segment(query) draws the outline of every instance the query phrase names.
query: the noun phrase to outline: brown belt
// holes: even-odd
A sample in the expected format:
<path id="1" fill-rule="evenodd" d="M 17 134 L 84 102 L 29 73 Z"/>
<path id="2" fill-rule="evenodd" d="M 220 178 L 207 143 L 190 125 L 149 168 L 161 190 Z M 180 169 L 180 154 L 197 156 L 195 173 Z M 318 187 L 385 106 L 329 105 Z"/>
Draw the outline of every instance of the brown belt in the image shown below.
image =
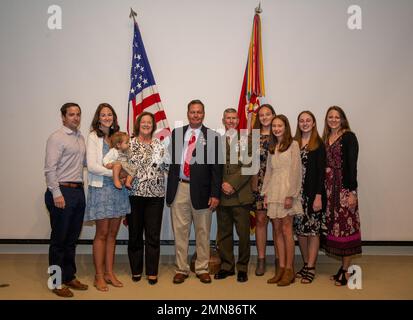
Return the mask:
<path id="1" fill-rule="evenodd" d="M 189 180 L 185 180 L 180 178 L 179 181 L 185 183 L 190 183 L 190 181 Z"/>
<path id="2" fill-rule="evenodd" d="M 76 188 L 83 188 L 83 183 L 79 182 L 60 182 L 59 185 L 63 187 Z"/>

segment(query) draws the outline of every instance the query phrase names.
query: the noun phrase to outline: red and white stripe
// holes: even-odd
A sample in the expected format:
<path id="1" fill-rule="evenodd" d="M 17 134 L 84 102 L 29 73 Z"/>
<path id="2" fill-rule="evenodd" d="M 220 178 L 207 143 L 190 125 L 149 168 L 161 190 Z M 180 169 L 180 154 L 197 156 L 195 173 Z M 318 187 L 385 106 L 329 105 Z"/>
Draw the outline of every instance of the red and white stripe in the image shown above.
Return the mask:
<path id="1" fill-rule="evenodd" d="M 161 138 L 169 135 L 170 131 L 169 125 L 161 101 L 160 96 L 155 85 L 146 88 L 141 91 L 134 99 L 129 102 L 129 106 L 127 130 L 130 135 L 133 131 L 135 119 L 144 111 L 154 114 L 156 125 L 157 123 L 157 130 L 155 134 L 156 137 Z"/>

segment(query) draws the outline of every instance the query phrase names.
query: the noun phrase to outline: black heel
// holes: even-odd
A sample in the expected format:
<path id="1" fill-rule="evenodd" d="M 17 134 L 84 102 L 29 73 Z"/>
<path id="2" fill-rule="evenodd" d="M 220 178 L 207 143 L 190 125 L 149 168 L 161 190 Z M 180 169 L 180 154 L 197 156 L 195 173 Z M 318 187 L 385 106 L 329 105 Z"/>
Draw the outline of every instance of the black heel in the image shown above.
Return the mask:
<path id="1" fill-rule="evenodd" d="M 132 275 L 132 281 L 137 282 L 141 280 L 142 276 L 140 275 Z"/>
<path id="2" fill-rule="evenodd" d="M 296 278 L 304 278 L 306 274 L 308 269 L 307 268 L 307 263 L 304 263 L 303 267 L 296 273 Z"/>
<path id="3" fill-rule="evenodd" d="M 331 280 L 338 281 L 343 270 L 343 268 L 341 265 L 340 267 L 336 274 L 331 276 L 330 279 Z"/>
<path id="4" fill-rule="evenodd" d="M 307 267 L 307 271 L 305 275 L 302 277 L 301 282 L 301 283 L 305 284 L 309 284 L 312 283 L 315 277 L 315 267 Z"/>
<path id="5" fill-rule="evenodd" d="M 346 286 L 348 281 L 346 277 L 347 270 L 341 269 L 341 272 L 339 276 L 335 281 L 335 285 L 338 286 Z"/>

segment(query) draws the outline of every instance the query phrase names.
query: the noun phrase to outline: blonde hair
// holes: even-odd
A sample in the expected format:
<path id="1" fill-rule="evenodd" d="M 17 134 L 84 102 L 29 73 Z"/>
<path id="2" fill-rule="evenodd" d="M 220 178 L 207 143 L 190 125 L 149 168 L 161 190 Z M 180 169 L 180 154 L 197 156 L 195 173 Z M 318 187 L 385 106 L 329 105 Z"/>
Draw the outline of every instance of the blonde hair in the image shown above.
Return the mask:
<path id="1" fill-rule="evenodd" d="M 117 148 L 117 145 L 123 142 L 124 141 L 129 140 L 129 135 L 125 132 L 117 131 L 119 132 L 115 132 L 111 137 L 110 143 L 112 148 Z"/>

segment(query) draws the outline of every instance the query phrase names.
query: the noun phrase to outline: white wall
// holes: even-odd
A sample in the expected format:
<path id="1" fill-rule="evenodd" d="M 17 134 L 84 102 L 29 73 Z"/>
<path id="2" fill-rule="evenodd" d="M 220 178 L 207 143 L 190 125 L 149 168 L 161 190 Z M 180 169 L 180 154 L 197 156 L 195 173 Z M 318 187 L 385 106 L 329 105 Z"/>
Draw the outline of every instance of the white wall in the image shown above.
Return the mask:
<path id="1" fill-rule="evenodd" d="M 49 134 L 60 126 L 59 108 L 66 101 L 76 101 L 82 106 L 82 131 L 86 136 L 95 109 L 100 102 L 109 102 L 116 108 L 122 129 L 125 129 L 131 55 L 132 23 L 128 16 L 131 5 L 138 13 L 138 19 L 149 59 L 170 124 L 185 119 L 186 103 L 193 98 L 200 98 L 206 105 L 206 124 L 214 129 L 220 127 L 221 112 L 227 106 L 237 106 L 246 59 L 256 0 L 180 0 L 100 1 L 96 0 L 46 1 L 0 0 L 0 80 L 1 106 L 0 146 L 2 151 L 0 206 L 0 239 L 48 239 L 50 230 L 47 212 L 43 203 L 45 187 L 43 171 L 45 142 Z M 413 159 L 410 141 L 410 124 L 413 117 L 413 46 L 411 34 L 413 27 L 413 2 L 408 0 L 366 0 L 362 1 L 326 0 L 264 0 L 262 18 L 263 45 L 267 101 L 275 106 L 277 112 L 286 114 L 295 128 L 298 111 L 309 109 L 315 113 L 322 131 L 324 114 L 328 105 L 337 104 L 344 108 L 360 143 L 359 172 L 361 222 L 363 240 L 413 240 L 413 213 L 411 208 L 413 172 L 411 165 Z M 351 31 L 347 27 L 347 7 L 357 3 L 362 9 L 362 30 Z M 63 12 L 63 30 L 48 30 L 48 5 L 59 4 Z M 169 222 L 169 213 L 165 211 L 162 239 L 172 239 Z M 93 238 L 94 227 L 84 227 L 82 238 Z M 122 227 L 119 238 L 127 238 L 126 229 Z"/>

